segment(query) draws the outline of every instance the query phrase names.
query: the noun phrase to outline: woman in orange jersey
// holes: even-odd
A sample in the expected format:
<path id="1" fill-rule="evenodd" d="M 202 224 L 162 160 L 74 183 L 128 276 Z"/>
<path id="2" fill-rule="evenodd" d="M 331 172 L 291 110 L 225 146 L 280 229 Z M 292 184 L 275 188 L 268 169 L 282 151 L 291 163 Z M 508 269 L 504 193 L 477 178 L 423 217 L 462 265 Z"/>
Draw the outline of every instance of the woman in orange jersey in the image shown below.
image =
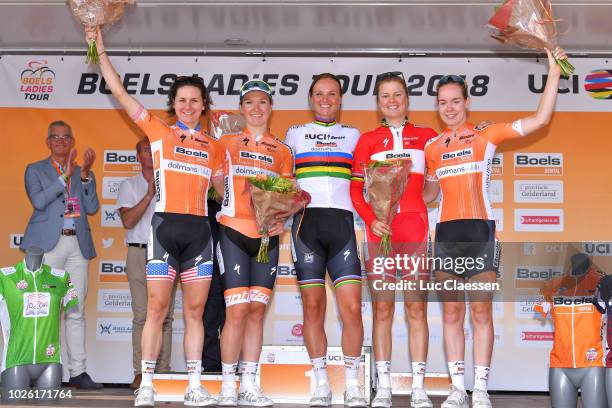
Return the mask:
<path id="1" fill-rule="evenodd" d="M 425 151 L 427 171 L 425 191 L 425 201 L 432 201 L 441 192 L 435 241 L 436 268 L 437 281 L 454 280 L 464 280 L 482 282 L 495 282 L 499 263 L 499 249 L 495 237 L 495 225 L 488 197 L 488 187 L 492 162 L 496 147 L 505 140 L 528 135 L 548 124 L 555 104 L 561 70 L 548 51 L 549 73 L 545 89 L 536 112 L 532 115 L 514 122 L 475 126 L 466 121 L 470 101 L 465 80 L 460 76 L 448 75 L 440 79 L 438 86 L 437 104 L 440 118 L 447 126 L 444 132 L 427 144 Z M 468 399 L 464 384 L 464 328 L 465 308 L 464 293 L 445 292 L 440 294 L 443 301 L 443 329 L 448 366 L 452 382 L 451 391 L 442 408 L 468 407 Z M 487 383 L 493 346 L 493 327 L 491 294 L 471 292 L 470 313 L 474 331 L 474 350 L 475 380 L 472 407 L 491 407 L 487 389 Z M 562 49 L 556 49 L 553 54 L 558 58 L 566 58 Z"/>
<path id="2" fill-rule="evenodd" d="M 262 393 L 256 382 L 256 376 L 263 337 L 263 317 L 275 282 L 279 251 L 279 235 L 283 230 L 283 223 L 279 222 L 269 232 L 269 263 L 256 262 L 261 240 L 247 187 L 247 177 L 263 174 L 286 177 L 292 177 L 293 159 L 290 148 L 268 132 L 268 124 L 272 109 L 272 90 L 265 81 L 252 80 L 245 83 L 240 90 L 240 112 L 245 117 L 246 127 L 240 134 L 222 136 L 219 142 L 225 160 L 213 179 L 217 191 L 223 191 L 220 218 L 219 242 L 217 251 L 224 289 L 226 308 L 226 319 L 221 336 L 221 353 L 223 382 L 217 405 L 224 406 L 248 405 L 253 406 L 270 406 L 274 403 Z M 235 385 L 235 374 L 240 355 L 242 358 L 242 374 L 239 394 Z"/>
<path id="3" fill-rule="evenodd" d="M 425 254 L 429 233 L 426 207 L 423 201 L 424 159 L 424 145 L 437 134 L 433 129 L 412 124 L 408 120 L 408 91 L 402 72 L 391 72 L 379 75 L 376 84 L 377 105 L 383 117 L 381 127 L 361 135 L 355 150 L 350 191 L 353 205 L 366 224 L 368 252 L 376 252 L 383 234 L 390 234 L 395 254 L 407 256 Z M 422 268 L 407 268 L 393 267 L 381 273 L 375 269 L 371 255 L 367 266 L 373 304 L 373 340 L 378 382 L 376 394 L 371 407 L 390 407 L 392 402 L 390 373 L 392 342 L 392 326 L 395 307 L 395 293 L 383 286 L 398 279 L 416 282 L 428 279 L 429 273 Z M 411 175 L 399 204 L 397 213 L 389 225 L 377 219 L 370 205 L 366 202 L 363 194 L 365 169 L 371 161 L 402 160 L 412 160 Z M 411 407 L 420 408 L 433 407 L 424 389 L 424 382 L 428 348 L 427 293 L 419 290 L 405 290 L 404 300 L 409 330 L 409 350 L 412 363 L 412 384 Z"/>
<path id="4" fill-rule="evenodd" d="M 213 269 L 212 260 L 213 248 L 210 228 L 207 217 L 206 199 L 212 170 L 218 167 L 218 155 L 215 141 L 201 132 L 200 120 L 211 102 L 202 77 L 178 77 L 170 88 L 168 98 L 168 113 L 176 118 L 176 124 L 170 127 L 162 120 L 152 115 L 134 98 L 126 91 L 105 50 L 101 32 L 97 30 L 86 30 L 88 42 L 96 40 L 100 58 L 100 69 L 111 92 L 128 114 L 150 139 L 153 158 L 155 181 L 149 183 L 147 196 L 155 195 L 157 199 L 147 251 L 147 316 L 142 335 L 142 378 L 140 386 L 136 393 L 135 406 L 154 406 L 153 374 L 161 345 L 162 325 L 167 312 L 176 274 L 180 275 L 183 294 L 183 317 L 185 325 L 184 344 L 189 382 L 184 398 L 185 405 L 198 406 L 214 405 L 216 401 L 201 384 L 201 360 L 204 335 L 202 317 L 210 285 Z"/>

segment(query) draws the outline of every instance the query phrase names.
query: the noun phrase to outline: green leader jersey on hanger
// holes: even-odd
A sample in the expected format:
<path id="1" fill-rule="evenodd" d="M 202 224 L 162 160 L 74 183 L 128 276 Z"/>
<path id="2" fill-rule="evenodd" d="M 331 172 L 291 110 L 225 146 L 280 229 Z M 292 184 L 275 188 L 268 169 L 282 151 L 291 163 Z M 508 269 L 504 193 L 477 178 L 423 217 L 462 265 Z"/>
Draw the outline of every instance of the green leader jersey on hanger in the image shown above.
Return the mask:
<path id="1" fill-rule="evenodd" d="M 22 260 L 14 266 L 0 269 L 0 319 L 4 340 L 4 347 L 0 372 L 15 366 L 33 364 L 60 363 L 60 316 L 62 309 L 68 309 L 78 304 L 78 297 L 67 272 L 43 264 L 37 271 L 28 271 Z"/>

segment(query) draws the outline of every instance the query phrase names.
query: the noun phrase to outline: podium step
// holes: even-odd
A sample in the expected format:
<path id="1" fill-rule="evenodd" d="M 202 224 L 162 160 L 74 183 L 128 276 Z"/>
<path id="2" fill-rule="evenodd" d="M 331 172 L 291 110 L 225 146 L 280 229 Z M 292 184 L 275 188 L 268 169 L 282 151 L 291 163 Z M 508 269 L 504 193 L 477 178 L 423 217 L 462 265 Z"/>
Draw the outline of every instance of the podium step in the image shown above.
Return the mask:
<path id="1" fill-rule="evenodd" d="M 264 346 L 260 358 L 260 368 L 257 378 L 258 383 L 264 393 L 276 403 L 284 403 L 307 404 L 310 398 L 311 392 L 315 387 L 314 378 L 311 374 L 311 365 L 305 346 Z M 155 374 L 153 381 L 156 392 L 156 401 L 163 402 L 171 402 L 182 401 L 188 382 L 186 373 L 171 373 L 167 374 Z M 344 376 L 344 366 L 341 347 L 329 347 L 327 355 L 328 365 L 328 376 L 333 395 L 332 404 L 342 404 L 345 387 Z M 360 383 L 364 385 L 364 393 L 367 400 L 371 400 L 371 355 L 370 348 L 366 347 L 362 352 L 360 368 Z M 202 373 L 202 385 L 214 396 L 218 395 L 221 385 L 221 374 Z"/>

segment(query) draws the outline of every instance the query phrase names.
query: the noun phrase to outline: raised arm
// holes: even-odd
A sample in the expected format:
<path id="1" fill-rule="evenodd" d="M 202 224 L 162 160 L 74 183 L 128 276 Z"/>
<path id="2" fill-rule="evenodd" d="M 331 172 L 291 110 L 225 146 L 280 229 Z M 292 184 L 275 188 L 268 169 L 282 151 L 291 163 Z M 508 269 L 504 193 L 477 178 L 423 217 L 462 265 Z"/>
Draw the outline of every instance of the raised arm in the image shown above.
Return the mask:
<path id="1" fill-rule="evenodd" d="M 86 28 L 86 39 L 88 43 L 94 40 L 96 41 L 100 62 L 99 66 L 102 74 L 108 87 L 114 96 L 131 118 L 138 113 L 141 107 L 140 102 L 127 93 L 120 78 L 120 77 L 114 68 L 106 52 L 100 28 L 98 27 L 94 29 L 92 28 Z"/>
<path id="2" fill-rule="evenodd" d="M 561 72 L 560 66 L 556 63 L 555 58 L 566 59 L 567 57 L 563 49 L 557 47 L 552 53 L 548 50 L 546 50 L 548 58 L 549 69 L 548 76 L 545 88 L 537 109 L 535 113 L 528 117 L 521 119 L 522 135 L 527 135 L 534 132 L 547 125 L 550 121 L 556 100 Z"/>

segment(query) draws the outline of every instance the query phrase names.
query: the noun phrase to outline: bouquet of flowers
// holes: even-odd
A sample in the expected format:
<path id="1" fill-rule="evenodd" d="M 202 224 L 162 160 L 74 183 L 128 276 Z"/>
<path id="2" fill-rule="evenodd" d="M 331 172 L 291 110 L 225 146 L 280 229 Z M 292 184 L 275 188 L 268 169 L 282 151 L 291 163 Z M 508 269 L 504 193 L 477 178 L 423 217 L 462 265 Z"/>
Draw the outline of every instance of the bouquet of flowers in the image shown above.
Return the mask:
<path id="1" fill-rule="evenodd" d="M 548 49 L 552 51 L 557 47 L 557 33 L 551 7 L 550 0 L 507 0 L 497 8 L 495 13 L 488 23 L 492 37 L 504 43 L 509 42 L 521 48 L 534 49 Z M 565 76 L 571 75 L 574 71 L 572 64 L 566 59 L 556 59 Z"/>
<path id="2" fill-rule="evenodd" d="M 365 169 L 365 174 L 366 196 L 370 205 L 378 220 L 390 225 L 397 211 L 398 206 L 410 176 L 411 160 L 399 160 L 397 161 L 373 161 L 368 164 Z M 381 239 L 380 248 L 380 252 L 386 256 L 391 252 L 391 242 L 389 234 L 384 234 Z"/>
<path id="3" fill-rule="evenodd" d="M 280 177 L 265 175 L 260 175 L 247 178 L 250 185 L 250 193 L 255 213 L 256 222 L 262 235 L 260 247 L 257 257 L 257 262 L 265 263 L 269 262 L 268 250 L 269 240 L 269 229 L 278 222 L 278 215 L 283 215 L 292 214 L 304 208 L 309 204 L 311 199 L 310 194 L 305 191 L 300 189 L 297 183 L 293 180 Z"/>
<path id="4" fill-rule="evenodd" d="M 126 4 L 134 4 L 135 0 L 68 0 L 69 7 L 74 15 L 85 27 L 92 28 L 103 25 L 109 25 L 117 21 L 122 17 Z M 99 64 L 99 57 L 95 40 L 89 43 L 86 59 L 86 63 L 90 63 Z"/>
<path id="5" fill-rule="evenodd" d="M 216 139 L 220 139 L 222 135 L 240 133 L 245 127 L 245 121 L 243 116 L 239 114 L 235 114 L 227 112 L 214 112 L 210 114 L 209 134 Z"/>

